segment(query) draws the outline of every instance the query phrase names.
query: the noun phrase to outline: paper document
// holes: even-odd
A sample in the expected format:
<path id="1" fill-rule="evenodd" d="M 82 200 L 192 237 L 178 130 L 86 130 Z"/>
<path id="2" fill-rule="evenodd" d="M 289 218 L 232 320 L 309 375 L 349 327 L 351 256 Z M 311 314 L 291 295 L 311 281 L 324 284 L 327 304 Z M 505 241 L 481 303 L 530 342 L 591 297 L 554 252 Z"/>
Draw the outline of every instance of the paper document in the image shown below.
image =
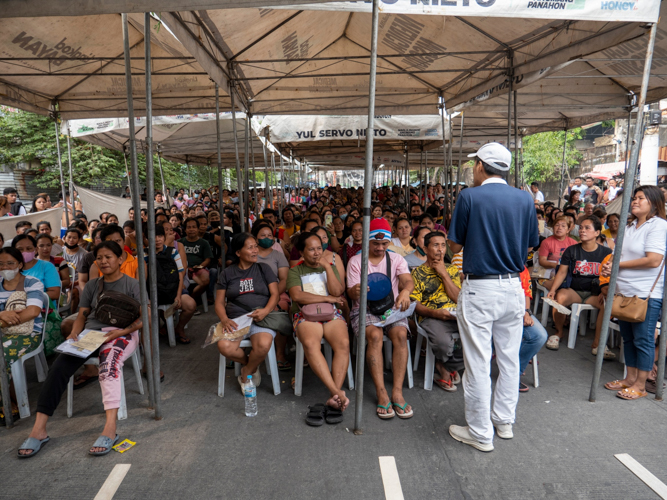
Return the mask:
<path id="1" fill-rule="evenodd" d="M 379 327 L 384 327 L 397 322 L 405 318 L 412 316 L 415 310 L 416 306 L 416 302 L 411 302 L 411 303 L 407 310 L 403 311 L 399 309 L 394 308 L 386 319 L 380 322 L 375 323 L 372 325 Z"/>
<path id="2" fill-rule="evenodd" d="M 564 306 L 549 298 L 545 297 L 543 301 L 555 309 L 560 313 L 565 315 L 569 315 L 571 314 L 571 310 Z"/>
<path id="3" fill-rule="evenodd" d="M 313 294 L 323 296 L 328 296 L 327 280 L 326 273 L 318 273 L 306 275 L 301 277 L 303 291 Z"/>
<path id="4" fill-rule="evenodd" d="M 56 347 L 56 351 L 62 353 L 83 358 L 87 358 L 106 341 L 105 332 L 86 329 L 81 332 L 76 340 L 68 340 Z"/>
<path id="5" fill-rule="evenodd" d="M 221 322 L 210 327 L 207 337 L 202 347 L 205 347 L 211 344 L 216 343 L 221 340 L 236 340 L 248 334 L 252 323 L 252 319 L 249 315 L 250 313 L 240 317 L 231 319 L 237 324 L 237 329 L 232 332 L 222 332 Z"/>

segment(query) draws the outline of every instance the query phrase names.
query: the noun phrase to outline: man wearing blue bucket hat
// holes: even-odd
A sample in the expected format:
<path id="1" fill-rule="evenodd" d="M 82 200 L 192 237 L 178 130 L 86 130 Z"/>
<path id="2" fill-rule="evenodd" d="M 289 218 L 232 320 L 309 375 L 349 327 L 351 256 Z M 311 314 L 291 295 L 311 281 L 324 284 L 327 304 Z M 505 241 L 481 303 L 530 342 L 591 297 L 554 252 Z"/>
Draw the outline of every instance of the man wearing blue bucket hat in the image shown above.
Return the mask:
<path id="1" fill-rule="evenodd" d="M 500 438 L 511 439 L 519 393 L 519 351 L 522 337 L 525 302 L 520 279 L 529 250 L 539 244 L 537 221 L 532 197 L 526 192 L 510 187 L 503 178 L 509 172 L 512 159 L 510 151 L 499 143 L 488 143 L 469 157 L 474 157 L 474 187 L 462 191 L 457 199 L 448 236 L 448 244 L 455 254 L 463 249 L 463 273 L 465 277 L 458 300 L 456 314 L 462 343 L 465 368 L 463 383 L 467 426 L 450 425 L 449 432 L 454 439 L 486 452 L 493 450 L 494 426 Z M 491 368 L 492 346 L 495 346 L 496 359 L 500 373 L 496 383 L 491 407 Z"/>
<path id="2" fill-rule="evenodd" d="M 369 244 L 368 280 L 369 286 L 366 319 L 367 362 L 371 376 L 375 385 L 378 400 L 377 414 L 380 419 L 389 419 L 396 415 L 404 420 L 413 416 L 413 409 L 403 398 L 402 388 L 407 366 L 408 349 L 407 338 L 409 326 L 406 318 L 382 328 L 373 325 L 382 321 L 381 317 L 387 310 L 394 309 L 406 310 L 410 304 L 410 295 L 415 287 L 407 263 L 403 257 L 387 250 L 391 240 L 391 227 L 385 219 L 379 218 L 370 222 Z M 361 255 L 357 254 L 351 258 L 348 264 L 347 275 L 348 295 L 353 301 L 350 319 L 353 331 L 358 335 L 359 325 L 359 307 L 361 272 Z M 392 364 L 393 382 L 392 394 L 390 399 L 384 384 L 383 363 L 383 338 L 385 334 L 393 344 Z"/>

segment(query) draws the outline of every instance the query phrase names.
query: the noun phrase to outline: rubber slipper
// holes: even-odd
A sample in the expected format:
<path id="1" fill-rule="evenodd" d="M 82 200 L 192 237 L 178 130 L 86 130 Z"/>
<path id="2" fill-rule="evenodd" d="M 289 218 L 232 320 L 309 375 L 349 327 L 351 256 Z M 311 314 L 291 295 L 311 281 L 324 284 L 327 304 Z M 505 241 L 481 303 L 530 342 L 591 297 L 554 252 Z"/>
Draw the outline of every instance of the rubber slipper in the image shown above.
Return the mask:
<path id="1" fill-rule="evenodd" d="M 32 453 L 28 454 L 21 454 L 17 452 L 19 459 L 28 458 L 32 457 L 38 453 L 44 445 L 50 441 L 49 436 L 42 440 L 35 438 L 29 437 L 21 445 L 18 450 L 32 450 Z"/>
<path id="2" fill-rule="evenodd" d="M 411 418 L 414 414 L 414 410 L 412 409 L 408 412 L 405 411 L 405 409 L 408 405 L 408 403 L 407 402 L 402 405 L 395 403 L 391 402 L 392 406 L 399 409 L 403 411 L 403 413 L 401 413 L 395 412 L 398 417 L 402 419 L 407 419 Z"/>
<path id="3" fill-rule="evenodd" d="M 312 426 L 322 426 L 324 423 L 327 410 L 324 404 L 317 404 L 310 407 L 305 420 L 307 425 Z"/>
<path id="4" fill-rule="evenodd" d="M 623 389 L 629 388 L 630 386 L 620 383 L 623 381 L 619 380 L 614 380 L 616 381 L 609 382 L 604 385 L 605 388 L 609 390 L 615 391 L 619 391 Z"/>
<path id="5" fill-rule="evenodd" d="M 641 393 L 633 389 L 624 388 L 616 394 L 616 398 L 617 397 L 624 400 L 634 400 L 642 398 L 647 396 L 648 392 Z"/>
<path id="6" fill-rule="evenodd" d="M 456 371 L 451 374 L 452 383 L 456 385 L 460 384 L 462 381 L 461 376 L 458 371 Z"/>
<path id="7" fill-rule="evenodd" d="M 390 402 L 386 405 L 384 406 L 379 404 L 378 403 L 377 408 L 386 410 L 386 413 L 382 414 L 382 413 L 377 412 L 377 416 L 381 419 L 390 419 L 394 417 L 395 413 Z"/>
<path id="8" fill-rule="evenodd" d="M 451 380 L 438 379 L 433 379 L 437 386 L 438 386 L 442 389 L 448 392 L 455 392 L 458 390 L 456 385 L 453 384 Z"/>
<path id="9" fill-rule="evenodd" d="M 520 381 L 519 388 L 519 392 L 522 393 L 529 392 L 529 386 L 521 382 Z"/>
<path id="10" fill-rule="evenodd" d="M 185 337 L 181 336 L 177 336 L 176 339 L 179 343 L 184 344 L 186 345 L 191 343 L 191 340 Z"/>
<path id="11" fill-rule="evenodd" d="M 73 389 L 76 390 L 80 389 L 84 387 L 97 380 L 99 380 L 98 375 L 92 376 L 88 376 L 82 374 L 75 378 L 73 386 Z"/>
<path id="12" fill-rule="evenodd" d="M 327 405 L 326 410 L 325 420 L 327 424 L 337 424 L 343 422 L 343 412 L 339 408 L 335 408 Z"/>
<path id="13" fill-rule="evenodd" d="M 91 448 L 105 448 L 105 450 L 100 452 L 93 452 L 89 450 L 89 454 L 95 456 L 102 456 L 107 454 L 111 451 L 113 446 L 119 441 L 119 437 L 116 433 L 114 440 L 106 436 L 99 436 Z"/>
<path id="14" fill-rule="evenodd" d="M 290 362 L 288 361 L 277 361 L 278 369 L 280 371 L 288 371 L 292 369 L 292 366 Z"/>
<path id="15" fill-rule="evenodd" d="M 646 383 L 645 388 L 648 393 L 656 394 L 657 390 L 657 381 L 655 380 L 649 380 L 647 379 Z M 667 387 L 667 386 L 664 382 L 663 384 L 663 388 Z"/>

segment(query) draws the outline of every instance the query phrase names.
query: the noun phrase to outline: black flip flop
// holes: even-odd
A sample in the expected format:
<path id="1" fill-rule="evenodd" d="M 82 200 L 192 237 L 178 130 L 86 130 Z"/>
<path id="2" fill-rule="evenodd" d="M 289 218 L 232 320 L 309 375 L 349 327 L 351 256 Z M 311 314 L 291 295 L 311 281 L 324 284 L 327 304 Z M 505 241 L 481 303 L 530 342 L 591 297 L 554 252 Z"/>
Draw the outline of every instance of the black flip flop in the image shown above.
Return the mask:
<path id="1" fill-rule="evenodd" d="M 185 337 L 181 336 L 176 336 L 176 338 L 177 342 L 182 344 L 186 345 L 191 343 L 191 340 Z"/>
<path id="2" fill-rule="evenodd" d="M 326 407 L 326 413 L 325 420 L 327 424 L 340 424 L 343 420 L 343 412 L 339 408 L 335 408 L 328 405 Z"/>
<path id="3" fill-rule="evenodd" d="M 317 404 L 309 407 L 309 411 L 306 417 L 306 424 L 310 426 L 321 426 L 325 423 L 325 419 L 327 412 L 327 407 L 322 404 Z"/>

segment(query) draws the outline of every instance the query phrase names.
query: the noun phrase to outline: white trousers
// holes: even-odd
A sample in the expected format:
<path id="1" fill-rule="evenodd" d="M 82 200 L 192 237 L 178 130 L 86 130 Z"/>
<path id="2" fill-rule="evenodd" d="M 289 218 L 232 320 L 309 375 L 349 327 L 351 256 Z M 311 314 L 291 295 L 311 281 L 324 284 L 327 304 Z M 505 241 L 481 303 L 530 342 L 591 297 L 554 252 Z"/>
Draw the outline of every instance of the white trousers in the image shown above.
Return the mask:
<path id="1" fill-rule="evenodd" d="M 458 300 L 457 311 L 457 320 L 462 344 L 465 369 L 462 382 L 464 391 L 466 421 L 474 438 L 483 443 L 492 443 L 494 434 L 493 423 L 500 424 L 514 423 L 516 406 L 518 401 L 520 377 L 519 368 L 519 352 L 522 336 L 525 302 L 524 295 L 519 278 L 493 280 L 465 280 Z M 495 346 L 496 360 L 500 373 L 496 383 L 491 411 L 491 373 L 492 341 Z"/>

